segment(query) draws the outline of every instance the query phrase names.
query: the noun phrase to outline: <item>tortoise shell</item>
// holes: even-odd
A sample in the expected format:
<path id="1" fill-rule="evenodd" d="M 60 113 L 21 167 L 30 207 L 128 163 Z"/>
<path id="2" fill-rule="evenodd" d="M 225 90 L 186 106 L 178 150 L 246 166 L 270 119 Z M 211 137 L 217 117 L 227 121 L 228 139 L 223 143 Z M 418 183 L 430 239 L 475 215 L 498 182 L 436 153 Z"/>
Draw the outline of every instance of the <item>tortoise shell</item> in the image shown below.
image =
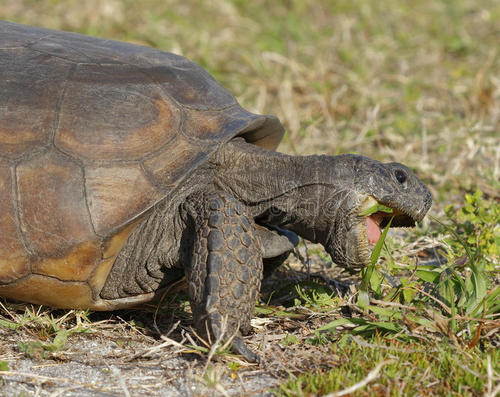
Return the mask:
<path id="1" fill-rule="evenodd" d="M 59 307 L 110 309 L 117 305 L 99 299 L 99 294 L 117 255 L 133 229 L 155 204 L 176 194 L 178 187 L 223 144 L 236 136 L 243 136 L 247 141 L 269 149 L 276 149 L 284 130 L 276 117 L 251 114 L 241 108 L 232 95 L 220 85 L 201 67 L 183 57 L 146 47 L 69 33 L 31 27 L 0 21 L 0 296 Z M 125 307 L 135 302 L 130 298 Z"/>

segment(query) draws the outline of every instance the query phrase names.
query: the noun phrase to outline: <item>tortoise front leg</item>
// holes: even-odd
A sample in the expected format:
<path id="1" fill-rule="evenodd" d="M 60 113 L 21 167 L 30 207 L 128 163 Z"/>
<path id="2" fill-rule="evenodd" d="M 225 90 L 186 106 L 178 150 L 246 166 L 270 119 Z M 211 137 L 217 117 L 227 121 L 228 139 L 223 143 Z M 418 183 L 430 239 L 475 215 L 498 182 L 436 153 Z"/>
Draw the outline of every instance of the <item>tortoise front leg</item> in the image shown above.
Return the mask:
<path id="1" fill-rule="evenodd" d="M 254 230 L 254 221 L 244 214 L 243 206 L 231 196 L 223 192 L 191 196 L 188 201 L 189 212 L 194 220 L 195 236 L 190 263 L 187 269 L 187 278 L 189 285 L 189 293 L 196 329 L 203 335 L 209 332 L 212 342 L 218 338 L 227 339 L 234 335 L 231 346 L 235 352 L 242 355 L 249 361 L 258 361 L 258 356 L 249 350 L 240 336 L 246 334 L 252 329 L 250 323 L 261 284 L 263 266 L 262 261 L 262 249 L 260 241 Z"/>

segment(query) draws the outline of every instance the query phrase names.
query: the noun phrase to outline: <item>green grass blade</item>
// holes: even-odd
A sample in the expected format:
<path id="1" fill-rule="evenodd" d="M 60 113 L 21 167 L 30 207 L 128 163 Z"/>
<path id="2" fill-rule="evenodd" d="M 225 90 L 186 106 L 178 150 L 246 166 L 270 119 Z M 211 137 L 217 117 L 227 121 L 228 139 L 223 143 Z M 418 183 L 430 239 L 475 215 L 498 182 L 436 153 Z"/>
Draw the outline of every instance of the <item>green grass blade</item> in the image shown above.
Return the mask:
<path id="1" fill-rule="evenodd" d="M 381 236 L 375 245 L 374 249 L 371 256 L 371 264 L 362 270 L 362 279 L 359 290 L 357 303 L 361 308 L 366 309 L 369 304 L 369 288 L 375 267 L 379 257 L 387 235 L 389 229 L 393 219 L 392 216 L 390 220 L 384 229 Z"/>

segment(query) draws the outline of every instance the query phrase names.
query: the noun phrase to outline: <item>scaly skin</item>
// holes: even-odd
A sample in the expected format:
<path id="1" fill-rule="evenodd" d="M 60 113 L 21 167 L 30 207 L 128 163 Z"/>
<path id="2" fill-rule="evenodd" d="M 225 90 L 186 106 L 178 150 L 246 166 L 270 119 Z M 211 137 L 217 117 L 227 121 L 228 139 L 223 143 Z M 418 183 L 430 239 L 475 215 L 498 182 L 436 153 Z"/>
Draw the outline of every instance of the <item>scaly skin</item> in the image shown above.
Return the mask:
<path id="1" fill-rule="evenodd" d="M 256 233 L 253 220 L 245 215 L 243 206 L 231 196 L 224 192 L 202 193 L 188 197 L 185 207 L 194 227 L 195 238 L 192 249 L 192 254 L 186 272 L 189 288 L 189 294 L 196 328 L 204 335 L 208 329 L 210 340 L 235 336 L 232 343 L 234 349 L 251 361 L 257 361 L 258 357 L 247 348 L 241 339 L 241 334 L 246 334 L 251 330 L 250 321 L 253 313 L 253 309 L 259 293 L 262 275 L 262 246 Z"/>

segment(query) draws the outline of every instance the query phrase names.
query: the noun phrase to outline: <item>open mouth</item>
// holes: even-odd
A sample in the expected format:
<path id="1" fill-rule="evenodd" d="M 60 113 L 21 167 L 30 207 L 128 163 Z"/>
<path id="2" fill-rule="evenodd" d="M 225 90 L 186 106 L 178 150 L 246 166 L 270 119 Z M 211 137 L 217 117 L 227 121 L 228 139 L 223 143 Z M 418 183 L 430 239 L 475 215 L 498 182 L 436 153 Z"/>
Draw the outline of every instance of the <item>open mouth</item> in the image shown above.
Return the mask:
<path id="1" fill-rule="evenodd" d="M 358 242 L 362 255 L 368 264 L 374 243 L 375 245 L 382 235 L 382 231 L 392 218 L 391 227 L 410 227 L 415 225 L 416 221 L 411 216 L 400 210 L 379 202 L 369 195 L 358 209 L 358 215 L 361 219 L 357 226 L 357 232 Z"/>

